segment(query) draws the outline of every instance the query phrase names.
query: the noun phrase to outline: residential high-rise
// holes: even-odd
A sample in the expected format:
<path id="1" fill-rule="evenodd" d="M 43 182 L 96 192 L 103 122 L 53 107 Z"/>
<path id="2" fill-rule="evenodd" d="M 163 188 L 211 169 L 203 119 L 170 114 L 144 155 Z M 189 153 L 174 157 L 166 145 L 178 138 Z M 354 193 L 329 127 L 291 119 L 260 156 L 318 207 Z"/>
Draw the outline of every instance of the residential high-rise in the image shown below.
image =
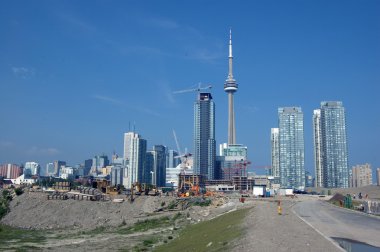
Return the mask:
<path id="1" fill-rule="evenodd" d="M 147 141 L 141 138 L 141 136 L 134 132 L 129 132 L 124 134 L 124 157 L 127 167 L 127 173 L 125 184 L 127 188 L 131 188 L 132 184 L 136 182 L 142 183 L 147 179 L 146 174 L 149 174 L 145 170 L 145 162 L 147 145 Z"/>
<path id="2" fill-rule="evenodd" d="M 7 179 L 15 179 L 21 175 L 22 174 L 22 170 L 20 166 L 15 164 L 2 164 L 4 165 L 0 165 L 0 176 Z"/>
<path id="3" fill-rule="evenodd" d="M 281 187 L 288 188 L 293 188 L 303 190 L 305 186 L 304 152 L 304 140 L 303 117 L 303 113 L 300 107 L 283 107 L 278 109 L 279 123 L 279 145 L 280 167 L 279 172 L 281 184 Z"/>
<path id="4" fill-rule="evenodd" d="M 279 128 L 271 128 L 271 170 L 270 175 L 271 175 L 275 177 L 280 177 L 280 155 L 279 136 Z"/>
<path id="5" fill-rule="evenodd" d="M 215 167 L 215 157 L 216 153 L 215 146 L 215 105 L 212 99 L 211 93 L 199 93 L 198 98 L 194 106 L 194 173 L 199 175 L 203 175 L 210 180 L 214 179 Z"/>
<path id="6" fill-rule="evenodd" d="M 380 186 L 380 168 L 377 168 L 376 172 L 377 176 L 377 185 Z"/>
<path id="7" fill-rule="evenodd" d="M 328 188 L 347 188 L 349 185 L 349 173 L 347 147 L 345 112 L 342 102 L 338 101 L 321 102 L 321 108 L 314 111 L 313 119 L 314 133 L 314 149 L 316 178 L 316 185 Z"/>
<path id="8" fill-rule="evenodd" d="M 369 185 L 372 185 L 372 170 L 371 165 L 367 163 L 368 164 L 361 165 L 357 165 L 353 167 L 352 168 L 352 181 L 351 183 L 352 187 L 361 187 Z"/>
<path id="9" fill-rule="evenodd" d="M 313 111 L 313 131 L 314 147 L 314 151 L 315 173 L 315 187 L 323 187 L 324 183 L 323 174 L 323 163 L 322 152 L 323 154 L 322 147 L 322 141 L 321 120 L 321 109 L 317 109 Z"/>
<path id="10" fill-rule="evenodd" d="M 233 76 L 233 65 L 232 44 L 232 34 L 230 29 L 229 46 L 229 71 L 227 79 L 224 85 L 224 90 L 228 95 L 228 144 L 235 144 L 236 142 L 235 118 L 234 109 L 234 94 L 237 90 L 238 89 L 238 85 L 235 80 Z"/>

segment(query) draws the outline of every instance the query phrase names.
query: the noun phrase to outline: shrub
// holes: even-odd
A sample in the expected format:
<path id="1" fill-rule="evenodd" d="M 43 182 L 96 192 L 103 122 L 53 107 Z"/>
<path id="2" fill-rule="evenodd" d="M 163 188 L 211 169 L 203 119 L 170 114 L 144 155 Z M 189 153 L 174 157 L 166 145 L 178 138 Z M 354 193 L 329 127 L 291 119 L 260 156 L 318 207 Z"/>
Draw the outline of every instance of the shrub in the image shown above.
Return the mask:
<path id="1" fill-rule="evenodd" d="M 21 188 L 17 188 L 14 190 L 17 196 L 21 195 L 22 193 L 23 195 L 23 189 Z"/>

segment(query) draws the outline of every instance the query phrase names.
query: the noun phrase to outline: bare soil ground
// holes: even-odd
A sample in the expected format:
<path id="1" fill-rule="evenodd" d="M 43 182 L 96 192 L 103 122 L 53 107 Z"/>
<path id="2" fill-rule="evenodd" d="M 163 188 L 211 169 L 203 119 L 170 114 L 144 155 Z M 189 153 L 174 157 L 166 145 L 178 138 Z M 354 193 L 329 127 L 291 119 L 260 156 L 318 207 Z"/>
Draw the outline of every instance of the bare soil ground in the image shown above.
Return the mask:
<path id="1" fill-rule="evenodd" d="M 10 201 L 10 212 L 1 220 L 0 224 L 22 229 L 22 232 L 15 231 L 15 236 L 5 240 L 7 244 L 0 245 L 0 251 L 6 248 L 12 251 L 21 249 L 32 250 L 51 250 L 58 251 L 89 250 L 96 251 L 115 250 L 136 251 L 150 249 L 156 244 L 167 242 L 176 237 L 181 229 L 187 225 L 209 219 L 235 208 L 234 200 L 229 201 L 227 197 L 213 197 L 210 205 L 202 207 L 192 204 L 192 199 L 181 199 L 171 196 L 137 196 L 132 204 L 128 201 L 117 203 L 110 201 L 62 200 L 48 200 L 46 194 L 41 192 L 26 192 Z M 176 207 L 168 207 L 173 204 Z M 2 235 L 0 225 L 0 236 Z"/>

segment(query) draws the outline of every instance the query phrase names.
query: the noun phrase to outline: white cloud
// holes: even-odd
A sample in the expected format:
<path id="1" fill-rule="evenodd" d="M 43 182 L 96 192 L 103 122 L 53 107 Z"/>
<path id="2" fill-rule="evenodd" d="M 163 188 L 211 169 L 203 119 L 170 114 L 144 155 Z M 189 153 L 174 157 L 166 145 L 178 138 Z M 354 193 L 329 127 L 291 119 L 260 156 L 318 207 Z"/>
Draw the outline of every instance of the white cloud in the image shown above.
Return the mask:
<path id="1" fill-rule="evenodd" d="M 35 75 L 35 71 L 34 68 L 18 67 L 12 67 L 11 69 L 15 76 L 19 77 L 24 79 L 32 77 Z"/>
<path id="2" fill-rule="evenodd" d="M 40 148 L 36 146 L 34 146 L 27 150 L 27 154 L 29 155 L 38 156 L 53 156 L 58 154 L 61 152 L 57 149 L 52 147 L 44 148 Z"/>
<path id="3" fill-rule="evenodd" d="M 92 99 L 93 98 L 103 101 L 108 102 L 115 104 L 117 104 L 122 105 L 123 103 L 123 102 L 114 98 L 106 96 L 95 94 L 96 95 L 92 95 Z"/>

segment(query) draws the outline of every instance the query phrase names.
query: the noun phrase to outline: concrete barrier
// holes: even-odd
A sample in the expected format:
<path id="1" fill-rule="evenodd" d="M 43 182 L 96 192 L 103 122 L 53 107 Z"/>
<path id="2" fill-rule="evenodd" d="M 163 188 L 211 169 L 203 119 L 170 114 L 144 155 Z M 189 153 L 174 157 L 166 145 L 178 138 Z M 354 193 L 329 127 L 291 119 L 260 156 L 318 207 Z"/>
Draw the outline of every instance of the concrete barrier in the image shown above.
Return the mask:
<path id="1" fill-rule="evenodd" d="M 380 215 L 380 201 L 376 201 L 368 200 L 369 201 L 364 201 L 363 204 L 364 208 L 364 212 L 371 214 L 378 215 Z"/>

